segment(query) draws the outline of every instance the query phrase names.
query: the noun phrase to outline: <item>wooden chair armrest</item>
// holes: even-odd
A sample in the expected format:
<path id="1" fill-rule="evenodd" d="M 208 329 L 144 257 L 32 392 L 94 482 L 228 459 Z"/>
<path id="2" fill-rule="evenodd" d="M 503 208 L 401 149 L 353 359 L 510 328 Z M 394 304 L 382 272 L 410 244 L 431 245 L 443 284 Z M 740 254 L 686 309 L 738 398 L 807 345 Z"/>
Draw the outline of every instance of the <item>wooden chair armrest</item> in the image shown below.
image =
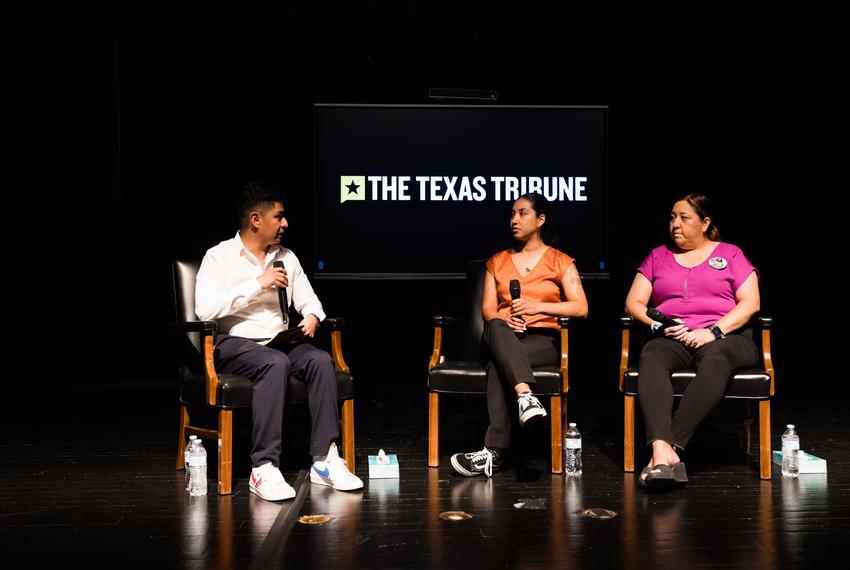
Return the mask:
<path id="1" fill-rule="evenodd" d="M 345 325 L 345 320 L 340 317 L 326 317 L 324 321 L 322 321 L 321 326 L 328 328 L 331 330 L 342 330 Z"/>
<path id="2" fill-rule="evenodd" d="M 331 346 L 331 354 L 335 369 L 349 374 L 350 370 L 344 359 L 342 347 L 342 330 L 345 325 L 344 319 L 340 317 L 326 317 L 320 326 L 330 328 Z"/>
<path id="3" fill-rule="evenodd" d="M 205 378 L 206 397 L 208 405 L 215 406 L 217 403 L 217 390 L 219 382 L 214 364 L 214 335 L 209 334 L 205 334 L 202 338 L 204 372 Z"/>
<path id="4" fill-rule="evenodd" d="M 620 323 L 622 328 L 621 339 L 621 357 L 619 369 L 619 388 L 622 393 L 623 390 L 624 374 L 628 368 L 629 362 L 630 332 L 635 319 L 629 316 L 620 317 Z"/>
<path id="5" fill-rule="evenodd" d="M 214 343 L 218 325 L 217 321 L 184 321 L 170 323 L 171 328 L 177 333 L 201 333 L 200 343 L 202 362 L 202 367 L 205 379 L 205 391 L 207 403 L 212 406 L 216 405 L 217 399 L 218 377 L 214 365 Z"/>
<path id="6" fill-rule="evenodd" d="M 454 326 L 462 322 L 462 319 L 455 317 L 440 315 L 432 315 L 432 323 L 434 327 L 434 336 L 432 354 L 428 366 L 429 371 L 439 364 L 442 353 L 442 328 L 448 326 Z"/>
<path id="7" fill-rule="evenodd" d="M 569 388 L 569 375 L 568 371 L 569 349 L 569 333 L 568 329 L 575 319 L 574 317 L 563 316 L 557 318 L 557 322 L 560 328 L 560 366 L 562 377 L 562 393 L 568 392 Z"/>
<path id="8" fill-rule="evenodd" d="M 775 392 L 775 374 L 772 362 L 771 343 L 771 329 L 773 325 L 773 319 L 770 317 L 761 317 L 757 318 L 761 331 L 762 357 L 765 370 L 771 378 L 770 392 L 770 396 L 773 396 Z"/>
<path id="9" fill-rule="evenodd" d="M 562 376 L 562 393 L 567 393 L 569 389 L 569 369 L 568 365 L 569 355 L 569 331 L 568 329 L 570 317 L 562 317 L 558 319 L 559 324 L 561 324 L 562 319 L 568 321 L 560 326 L 560 368 Z M 552 421 L 556 421 L 554 417 Z"/>

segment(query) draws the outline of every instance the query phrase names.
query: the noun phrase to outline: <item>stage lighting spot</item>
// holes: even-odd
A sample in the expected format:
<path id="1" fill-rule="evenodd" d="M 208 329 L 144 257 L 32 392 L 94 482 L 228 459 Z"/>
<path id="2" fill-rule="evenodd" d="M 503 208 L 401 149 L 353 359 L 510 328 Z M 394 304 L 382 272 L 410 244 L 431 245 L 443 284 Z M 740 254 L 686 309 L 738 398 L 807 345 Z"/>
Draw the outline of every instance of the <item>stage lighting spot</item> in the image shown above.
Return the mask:
<path id="1" fill-rule="evenodd" d="M 302 524 L 312 525 L 315 524 L 324 524 L 333 520 L 332 516 L 325 514 L 321 514 L 319 515 L 306 515 L 299 517 L 298 521 Z"/>
<path id="2" fill-rule="evenodd" d="M 547 499 L 543 498 L 539 499 L 520 499 L 516 504 L 515 502 L 513 506 L 518 509 L 543 510 L 548 508 Z"/>
<path id="3" fill-rule="evenodd" d="M 474 517 L 470 514 L 463 511 L 446 511 L 439 514 L 439 518 L 443 520 L 454 521 L 459 521 L 468 520 Z"/>
<path id="4" fill-rule="evenodd" d="M 588 518 L 603 519 L 611 519 L 617 516 L 617 512 L 608 509 L 600 508 L 588 508 L 582 511 L 582 515 Z"/>

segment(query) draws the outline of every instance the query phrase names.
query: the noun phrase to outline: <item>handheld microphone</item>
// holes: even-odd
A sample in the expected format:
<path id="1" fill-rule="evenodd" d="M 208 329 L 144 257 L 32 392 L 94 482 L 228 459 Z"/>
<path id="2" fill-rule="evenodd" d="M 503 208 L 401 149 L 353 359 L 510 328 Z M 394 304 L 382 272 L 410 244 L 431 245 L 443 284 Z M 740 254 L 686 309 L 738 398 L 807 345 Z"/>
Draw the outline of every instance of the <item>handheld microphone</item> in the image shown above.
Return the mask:
<path id="1" fill-rule="evenodd" d="M 287 292 L 285 287 L 276 286 L 278 294 L 279 301 L 284 327 L 288 326 L 288 307 Z M 273 262 L 273 266 L 283 268 L 284 264 L 282 260 L 278 260 Z"/>
<path id="2" fill-rule="evenodd" d="M 680 325 L 683 324 L 679 322 L 661 312 L 657 308 L 651 307 L 647 309 L 646 314 L 651 320 L 659 322 L 663 324 L 663 328 Z"/>
<path id="3" fill-rule="evenodd" d="M 519 280 L 515 279 L 509 281 L 509 288 L 512 301 L 513 300 L 519 299 L 521 295 L 521 289 Z M 515 317 L 522 321 L 525 320 L 521 317 Z"/>

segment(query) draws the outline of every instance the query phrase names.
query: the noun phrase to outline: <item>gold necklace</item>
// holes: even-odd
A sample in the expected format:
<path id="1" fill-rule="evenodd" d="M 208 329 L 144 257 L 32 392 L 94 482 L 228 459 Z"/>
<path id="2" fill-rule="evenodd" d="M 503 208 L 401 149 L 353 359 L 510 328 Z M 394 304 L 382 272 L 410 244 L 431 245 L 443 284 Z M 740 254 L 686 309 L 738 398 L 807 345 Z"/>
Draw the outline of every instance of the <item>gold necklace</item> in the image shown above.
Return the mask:
<path id="1" fill-rule="evenodd" d="M 528 275 L 532 269 L 528 264 L 529 259 L 527 259 L 528 256 L 523 255 L 522 263 L 525 267 L 525 271 Z"/>

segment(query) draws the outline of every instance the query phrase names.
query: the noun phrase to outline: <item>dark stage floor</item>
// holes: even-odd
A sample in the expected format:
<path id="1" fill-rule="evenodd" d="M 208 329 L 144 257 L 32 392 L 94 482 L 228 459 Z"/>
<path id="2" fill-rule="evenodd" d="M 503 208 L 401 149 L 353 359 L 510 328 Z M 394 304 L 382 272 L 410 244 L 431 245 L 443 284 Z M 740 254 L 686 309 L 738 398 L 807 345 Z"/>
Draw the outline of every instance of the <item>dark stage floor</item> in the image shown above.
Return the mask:
<path id="1" fill-rule="evenodd" d="M 367 480 L 363 492 L 343 493 L 304 483 L 308 463 L 301 410 L 288 414 L 284 472 L 298 492 L 295 500 L 279 504 L 262 501 L 247 491 L 249 418 L 237 412 L 234 455 L 235 491 L 232 496 L 190 498 L 182 491 L 183 473 L 173 469 L 178 417 L 173 384 L 162 383 L 59 387 L 52 408 L 4 416 L 0 455 L 0 539 L 4 567 L 277 568 L 485 568 L 598 567 L 602 568 L 807 567 L 827 561 L 842 567 L 850 560 L 845 543 L 850 539 L 850 448 L 847 410 L 835 403 L 776 400 L 773 411 L 774 449 L 787 421 L 798 424 L 803 448 L 828 459 L 829 475 L 803 475 L 797 480 L 783 480 L 775 468 L 772 481 L 758 480 L 757 454 L 747 458 L 739 449 L 737 424 L 721 420 L 737 409 L 722 409 L 698 434 L 686 457 L 691 482 L 687 489 L 652 495 L 637 486 L 636 475 L 622 473 L 621 401 L 616 392 L 594 395 L 574 393 L 569 404 L 571 420 L 579 422 L 584 444 L 584 476 L 576 481 L 549 474 L 546 424 L 518 433 L 512 465 L 491 480 L 461 478 L 450 471 L 447 454 L 481 448 L 486 412 L 482 398 L 443 398 L 441 468 L 429 469 L 425 460 L 426 398 L 423 378 L 406 382 L 359 379 L 356 407 L 357 474 L 367 477 L 367 457 L 381 447 L 400 456 L 400 480 Z M 303 514 L 330 514 L 334 520 L 324 525 L 302 525 L 295 520 Z M 460 509 L 474 516 L 468 521 L 441 521 L 440 512 Z M 581 513 L 592 506 L 617 512 L 612 519 L 593 519 Z M 14 412 L 34 396 L 11 398 Z"/>

